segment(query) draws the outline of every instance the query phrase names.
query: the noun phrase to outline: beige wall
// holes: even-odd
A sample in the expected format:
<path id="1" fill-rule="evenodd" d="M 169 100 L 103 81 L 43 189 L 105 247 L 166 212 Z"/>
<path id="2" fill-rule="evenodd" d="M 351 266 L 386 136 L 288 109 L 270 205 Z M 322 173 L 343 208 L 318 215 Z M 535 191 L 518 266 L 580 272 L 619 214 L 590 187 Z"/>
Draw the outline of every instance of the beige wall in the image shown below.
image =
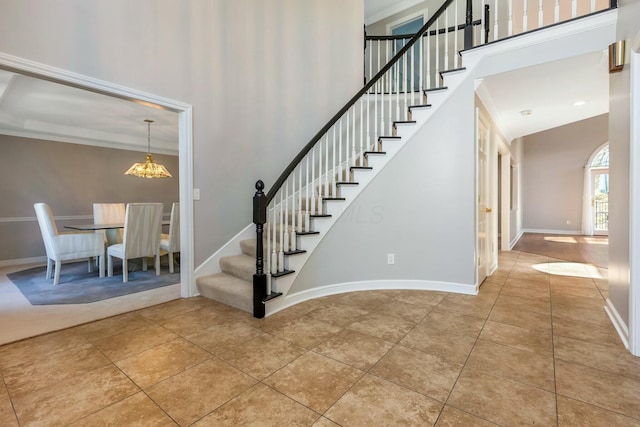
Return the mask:
<path id="1" fill-rule="evenodd" d="M 165 165 L 175 178 L 161 179 L 141 179 L 123 174 L 135 162 L 143 161 L 145 153 L 113 149 L 0 135 L 0 193 L 2 201 L 0 205 L 0 262 L 45 256 L 44 248 L 32 204 L 39 202 L 48 203 L 56 217 L 92 216 L 92 203 L 97 202 L 164 202 L 164 213 L 170 213 L 172 203 L 179 201 L 178 156 L 154 155 L 154 160 Z M 58 228 L 62 231 L 65 224 L 93 222 L 89 219 L 62 219 L 57 221 Z"/>
<path id="2" fill-rule="evenodd" d="M 584 168 L 593 152 L 601 145 L 608 141 L 608 113 L 523 137 L 522 196 L 523 228 L 527 230 L 570 232 L 580 233 L 582 221 L 582 206 L 584 175 Z"/>
<path id="3" fill-rule="evenodd" d="M 268 188 L 295 155 L 311 138 L 362 86 L 363 0 L 269 0 L 108 0 L 60 0 L 53 2 L 37 0 L 3 0 L 0 16 L 0 52 L 12 55 L 193 105 L 194 186 L 201 189 L 201 200 L 194 204 L 195 262 L 196 267 L 251 222 L 253 193 L 256 180 L 263 179 Z"/>

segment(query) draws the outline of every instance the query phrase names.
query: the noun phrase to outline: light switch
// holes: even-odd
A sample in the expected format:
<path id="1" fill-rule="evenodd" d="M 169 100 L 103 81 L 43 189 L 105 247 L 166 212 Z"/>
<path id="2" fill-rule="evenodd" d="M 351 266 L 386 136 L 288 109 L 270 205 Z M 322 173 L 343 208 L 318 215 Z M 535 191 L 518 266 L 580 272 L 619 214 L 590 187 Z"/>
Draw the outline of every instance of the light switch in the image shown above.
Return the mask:
<path id="1" fill-rule="evenodd" d="M 200 200 L 200 189 L 198 188 L 194 188 L 193 191 L 193 199 L 196 200 Z"/>

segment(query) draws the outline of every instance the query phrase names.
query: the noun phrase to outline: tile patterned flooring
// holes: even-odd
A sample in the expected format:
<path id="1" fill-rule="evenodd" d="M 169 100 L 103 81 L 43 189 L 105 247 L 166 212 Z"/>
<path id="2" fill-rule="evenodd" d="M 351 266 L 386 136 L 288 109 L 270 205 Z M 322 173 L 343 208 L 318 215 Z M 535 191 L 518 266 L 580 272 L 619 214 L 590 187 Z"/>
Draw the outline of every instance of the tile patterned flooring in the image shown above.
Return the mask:
<path id="1" fill-rule="evenodd" d="M 261 321 L 251 315 L 203 298 L 181 299 L 0 347 L 0 426 L 53 425 L 94 426 L 111 425 L 260 426 L 489 426 L 493 425 L 592 426 L 640 426 L 640 361 L 625 350 L 603 309 L 607 291 L 606 270 L 559 262 L 548 257 L 512 251 L 500 253 L 500 268 L 484 282 L 477 296 L 421 291 L 373 291 L 342 294 L 302 303 Z"/>

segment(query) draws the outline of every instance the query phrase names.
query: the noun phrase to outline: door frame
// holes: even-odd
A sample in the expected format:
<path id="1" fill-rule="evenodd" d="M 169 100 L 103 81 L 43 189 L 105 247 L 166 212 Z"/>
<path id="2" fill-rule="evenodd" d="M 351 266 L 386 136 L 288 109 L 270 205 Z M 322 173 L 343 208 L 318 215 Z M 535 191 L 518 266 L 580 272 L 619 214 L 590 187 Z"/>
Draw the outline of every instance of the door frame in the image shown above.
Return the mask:
<path id="1" fill-rule="evenodd" d="M 140 102 L 153 105 L 178 114 L 179 166 L 179 183 L 180 215 L 187 220 L 181 222 L 180 230 L 181 236 L 181 285 L 181 294 L 183 298 L 197 295 L 194 278 L 194 263 L 193 200 L 193 132 L 192 127 L 193 109 L 192 105 L 94 78 L 0 52 L 0 67 L 18 73 L 96 93 L 121 99 L 131 102 Z"/>

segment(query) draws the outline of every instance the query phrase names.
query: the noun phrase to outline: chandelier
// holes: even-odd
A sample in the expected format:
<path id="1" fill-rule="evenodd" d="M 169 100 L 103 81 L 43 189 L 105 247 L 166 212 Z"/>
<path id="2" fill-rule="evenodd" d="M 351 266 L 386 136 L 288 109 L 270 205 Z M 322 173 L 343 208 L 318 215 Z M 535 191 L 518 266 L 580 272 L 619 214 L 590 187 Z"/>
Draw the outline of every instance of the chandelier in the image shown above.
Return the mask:
<path id="1" fill-rule="evenodd" d="M 134 163 L 125 173 L 125 175 L 130 175 L 143 178 L 161 178 L 172 177 L 172 176 L 163 165 L 154 161 L 150 152 L 150 126 L 153 120 L 145 119 L 148 129 L 148 146 L 145 163 Z"/>

